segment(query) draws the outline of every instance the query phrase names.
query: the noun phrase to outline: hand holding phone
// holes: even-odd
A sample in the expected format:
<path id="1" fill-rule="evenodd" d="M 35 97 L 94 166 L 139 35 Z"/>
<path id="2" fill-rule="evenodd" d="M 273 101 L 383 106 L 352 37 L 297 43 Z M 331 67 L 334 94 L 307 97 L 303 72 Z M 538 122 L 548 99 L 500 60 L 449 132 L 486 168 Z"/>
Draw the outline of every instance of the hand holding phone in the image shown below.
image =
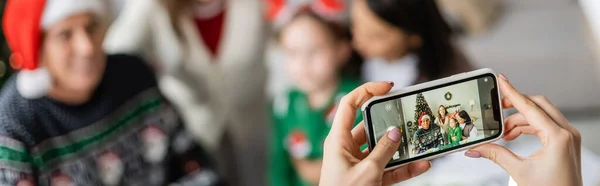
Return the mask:
<path id="1" fill-rule="evenodd" d="M 557 109 L 543 96 L 526 96 L 516 91 L 503 75 L 500 75 L 499 81 L 500 89 L 504 96 L 502 103 L 505 109 L 512 108 L 516 108 L 519 112 L 507 117 L 505 124 L 506 131 L 503 138 L 507 141 L 512 141 L 522 134 L 535 135 L 539 138 L 542 143 L 542 148 L 528 157 L 519 157 L 504 147 L 494 144 L 486 144 L 475 148 L 465 152 L 466 156 L 475 158 L 484 157 L 498 164 L 506 170 L 519 185 L 582 185 L 581 162 L 581 134 L 569 122 L 558 109 Z"/>
<path id="2" fill-rule="evenodd" d="M 362 85 L 344 97 L 340 102 L 331 130 L 326 139 L 324 145 L 324 150 L 323 165 L 321 169 L 321 177 L 319 185 L 323 186 L 344 185 L 389 185 L 400 182 L 421 174 L 430 168 L 431 164 L 427 161 L 422 161 L 414 162 L 393 171 L 384 172 L 384 168 L 388 161 L 394 154 L 400 143 L 400 132 L 397 128 L 386 133 L 386 137 L 382 138 L 379 142 L 380 145 L 372 151 L 361 151 L 360 146 L 366 143 L 367 138 L 365 133 L 363 122 L 352 129 L 356 112 L 363 103 L 373 96 L 382 95 L 390 91 L 393 85 L 392 83 L 380 82 L 373 82 Z"/>
<path id="3" fill-rule="evenodd" d="M 477 158 L 482 157 L 487 158 L 502 166 L 521 185 L 581 185 L 581 137 L 579 133 L 549 101 L 540 96 L 525 96 L 516 91 L 501 75 L 499 82 L 500 91 L 507 97 L 501 100 L 505 109 L 514 107 L 521 112 L 507 117 L 503 138 L 509 141 L 515 139 L 521 134 L 536 134 L 543 141 L 543 148 L 529 157 L 518 157 L 503 147 L 493 144 L 485 144 L 472 149 L 465 153 L 468 156 Z M 392 87 L 391 83 L 383 83 L 368 83 L 358 88 L 342 99 L 333 124 L 332 129 L 325 142 L 323 164 L 321 175 L 320 185 L 388 185 L 409 179 L 422 173 L 429 169 L 431 165 L 426 161 L 416 161 L 390 171 L 384 172 L 386 165 L 393 156 L 402 142 L 396 134 L 400 132 L 397 128 L 385 133 L 385 137 L 380 139 L 377 145 L 370 154 L 369 151 L 360 152 L 359 148 L 367 139 L 362 122 L 352 130 L 352 125 L 355 114 L 354 110 L 373 96 L 379 96 L 388 92 Z"/>
<path id="4" fill-rule="evenodd" d="M 362 109 L 369 149 L 373 149 L 380 145 L 377 141 L 382 138 L 387 129 L 391 127 L 398 128 L 401 132 L 401 144 L 386 166 L 387 170 L 402 166 L 415 161 L 432 159 L 450 153 L 474 147 L 483 144 L 492 142 L 501 138 L 503 133 L 503 119 L 496 75 L 491 69 L 481 69 L 401 89 L 382 96 L 375 96 L 362 105 Z"/>

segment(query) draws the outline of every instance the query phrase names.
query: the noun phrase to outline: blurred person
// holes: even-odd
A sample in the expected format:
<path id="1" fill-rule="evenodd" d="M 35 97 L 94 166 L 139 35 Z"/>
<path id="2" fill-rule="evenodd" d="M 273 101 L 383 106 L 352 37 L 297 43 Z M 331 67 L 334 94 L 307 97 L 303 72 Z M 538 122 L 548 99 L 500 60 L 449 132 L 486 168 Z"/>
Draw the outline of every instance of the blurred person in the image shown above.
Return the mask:
<path id="1" fill-rule="evenodd" d="M 420 154 L 443 145 L 444 139 L 441 133 L 441 128 L 437 125 L 432 125 L 432 123 L 429 115 L 423 113 L 419 120 L 419 127 L 415 133 L 413 137 L 413 141 L 415 148 L 417 154 Z"/>
<path id="2" fill-rule="evenodd" d="M 449 118 L 450 122 L 449 123 L 448 140 L 449 144 L 457 144 L 461 141 L 463 136 L 462 134 L 462 130 L 458 125 L 458 121 L 454 118 Z"/>
<path id="3" fill-rule="evenodd" d="M 395 83 L 395 88 L 401 88 L 415 84 L 433 80 L 462 72 L 468 71 L 473 68 L 453 42 L 453 33 L 441 14 L 434 0 L 355 0 L 352 4 L 351 16 L 354 48 L 367 59 L 363 66 L 362 74 L 365 81 L 391 81 Z"/>
<path id="4" fill-rule="evenodd" d="M 127 0 L 123 6 L 119 16 L 108 32 L 105 47 L 110 53 L 130 53 L 142 55 L 150 61 L 159 80 L 159 88 L 181 113 L 187 128 L 198 142 L 207 148 L 210 153 L 216 156 L 221 171 L 235 185 L 265 185 L 266 172 L 267 134 L 268 109 L 266 95 L 266 69 L 264 59 L 264 54 L 267 31 L 260 1 L 252 0 Z"/>
<path id="5" fill-rule="evenodd" d="M 440 105 L 438 108 L 438 115 L 437 115 L 435 123 L 442 129 L 442 133 L 444 140 L 444 144 L 448 144 L 449 142 L 450 141 L 445 141 L 448 139 L 449 125 L 449 121 L 451 117 L 448 113 L 446 108 L 444 105 Z"/>
<path id="6" fill-rule="evenodd" d="M 181 124 L 176 112 L 157 90 L 153 73 L 140 58 L 124 55 L 106 55 L 101 47 L 109 21 L 109 12 L 104 0 L 8 0 L 3 18 L 3 28 L 11 54 L 11 65 L 20 72 L 12 76 L 0 93 L 0 154 L 0 172 L 3 176 L 0 180 L 0 185 L 165 185 L 172 184 L 195 185 L 222 185 L 222 181 L 216 173 L 212 160 L 199 146 L 195 145 Z"/>
<path id="7" fill-rule="evenodd" d="M 458 114 L 456 118 L 459 123 L 460 128 L 463 130 L 462 133 L 462 139 L 464 140 L 471 139 L 469 140 L 478 139 L 478 131 L 477 127 L 473 124 L 471 119 L 469 115 L 466 111 L 462 110 L 458 113 Z"/>
<path id="8" fill-rule="evenodd" d="M 504 126 L 506 131 L 503 136 L 504 140 L 511 141 L 523 135 L 535 135 L 544 144 L 533 154 L 523 157 L 518 156 L 508 149 L 497 144 L 485 144 L 471 149 L 465 152 L 465 156 L 473 158 L 486 158 L 502 167 L 513 179 L 519 185 L 559 185 L 582 186 L 582 164 L 581 135 L 556 107 L 543 96 L 529 96 L 521 94 L 508 82 L 504 76 L 499 75 L 500 92 L 505 96 L 502 100 L 504 109 L 516 108 L 518 112 L 508 117 L 516 119 L 510 121 Z M 355 121 L 355 111 L 370 98 L 383 95 L 389 92 L 393 84 L 386 82 L 372 82 L 363 85 L 354 90 L 342 99 L 330 133 L 325 142 L 325 152 L 319 185 L 323 186 L 338 185 L 390 185 L 411 179 L 424 173 L 431 167 L 431 163 L 427 161 L 419 161 L 388 171 L 384 171 L 386 165 L 396 152 L 401 142 L 401 132 L 397 128 L 390 130 L 377 142 L 377 146 L 370 152 L 361 152 L 360 145 L 366 143 L 367 138 L 365 132 L 364 125 L 352 126 Z M 423 177 L 430 180 L 433 175 L 428 175 Z M 467 180 L 475 177 L 466 177 Z"/>
<path id="9" fill-rule="evenodd" d="M 308 5 L 304 5 L 295 12 L 293 17 L 282 26 L 278 39 L 280 45 L 284 52 L 286 71 L 291 77 L 295 87 L 276 97 L 273 104 L 273 128 L 270 155 L 271 159 L 269 173 L 270 185 L 287 185 L 291 186 L 314 185 L 319 183 L 323 152 L 323 142 L 330 129 L 337 105 L 342 96 L 348 93 L 361 84 L 359 79 L 342 75 L 342 71 L 346 66 L 352 51 L 346 30 L 341 23 L 326 18 Z"/>

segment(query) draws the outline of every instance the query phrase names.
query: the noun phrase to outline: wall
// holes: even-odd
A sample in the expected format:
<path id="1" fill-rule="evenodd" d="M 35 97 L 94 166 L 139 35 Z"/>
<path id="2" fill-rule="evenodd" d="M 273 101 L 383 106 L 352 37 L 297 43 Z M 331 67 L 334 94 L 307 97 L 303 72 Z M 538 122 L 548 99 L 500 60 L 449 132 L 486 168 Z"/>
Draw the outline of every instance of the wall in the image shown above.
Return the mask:
<path id="1" fill-rule="evenodd" d="M 479 98 L 479 92 L 476 80 L 463 83 L 452 86 L 425 92 L 423 94 L 433 113 L 437 118 L 437 112 L 439 105 L 450 105 L 461 104 L 460 109 L 465 110 L 469 113 L 471 117 L 475 117 L 478 118 L 474 123 L 479 130 L 483 129 L 482 121 L 481 108 L 481 102 Z M 414 111 L 416 107 L 416 95 L 412 95 L 402 99 L 402 107 L 404 108 L 403 113 L 405 117 L 406 122 L 410 121 L 414 121 Z M 447 101 L 443 96 L 449 91 L 453 96 L 451 100 Z M 472 110 L 469 104 L 470 100 L 475 100 L 475 105 Z M 454 111 L 449 110 L 450 113 Z"/>

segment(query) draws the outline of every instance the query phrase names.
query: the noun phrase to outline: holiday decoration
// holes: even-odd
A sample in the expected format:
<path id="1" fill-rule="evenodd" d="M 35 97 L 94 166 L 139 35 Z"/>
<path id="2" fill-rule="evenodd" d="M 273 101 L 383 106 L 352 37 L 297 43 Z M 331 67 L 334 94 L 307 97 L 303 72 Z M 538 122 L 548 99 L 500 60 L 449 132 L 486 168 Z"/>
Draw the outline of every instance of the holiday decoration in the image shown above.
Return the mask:
<path id="1" fill-rule="evenodd" d="M 422 93 L 418 93 L 416 97 L 416 106 L 414 116 L 415 121 L 419 122 L 418 123 L 418 125 L 414 125 L 413 128 L 414 131 L 416 131 L 418 127 L 419 125 L 420 127 L 420 118 L 423 113 L 429 116 L 430 121 L 435 121 L 435 115 L 433 115 L 431 110 L 429 106 Z"/>
<path id="2" fill-rule="evenodd" d="M 452 93 L 448 92 L 444 95 L 444 96 L 447 101 L 450 101 L 452 98 Z"/>
<path id="3" fill-rule="evenodd" d="M 349 3 L 347 0 L 264 0 L 266 4 L 267 8 L 266 15 L 267 19 L 274 23 L 275 27 L 278 27 L 290 20 L 296 13 L 303 10 L 307 8 L 318 15 L 326 19 L 337 22 L 346 22 L 348 17 Z"/>

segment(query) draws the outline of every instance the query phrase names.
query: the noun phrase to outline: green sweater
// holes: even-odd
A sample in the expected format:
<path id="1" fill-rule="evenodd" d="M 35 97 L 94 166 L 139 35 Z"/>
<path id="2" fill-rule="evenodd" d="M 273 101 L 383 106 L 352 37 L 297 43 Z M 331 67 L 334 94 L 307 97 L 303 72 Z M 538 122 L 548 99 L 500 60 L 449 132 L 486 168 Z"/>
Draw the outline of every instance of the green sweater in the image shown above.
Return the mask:
<path id="1" fill-rule="evenodd" d="M 270 186 L 305 186 L 310 185 L 307 181 L 302 179 L 295 169 L 292 163 L 292 158 L 299 158 L 311 160 L 318 160 L 322 158 L 323 154 L 323 143 L 330 130 L 334 115 L 336 111 L 338 103 L 342 97 L 350 92 L 361 84 L 360 81 L 342 78 L 335 94 L 331 96 L 328 106 L 320 108 L 313 108 L 308 104 L 307 95 L 296 89 L 292 89 L 286 94 L 275 98 L 272 106 L 273 120 L 274 118 L 270 150 L 269 177 Z M 357 113 L 355 125 L 362 121 L 362 115 L 358 111 Z"/>
<path id="2" fill-rule="evenodd" d="M 462 129 L 458 126 L 454 128 L 450 127 L 449 129 L 448 136 L 448 143 L 449 141 L 451 145 L 452 144 L 459 143 L 461 141 L 462 133 Z M 456 140 L 452 140 L 452 137 L 456 137 Z"/>

